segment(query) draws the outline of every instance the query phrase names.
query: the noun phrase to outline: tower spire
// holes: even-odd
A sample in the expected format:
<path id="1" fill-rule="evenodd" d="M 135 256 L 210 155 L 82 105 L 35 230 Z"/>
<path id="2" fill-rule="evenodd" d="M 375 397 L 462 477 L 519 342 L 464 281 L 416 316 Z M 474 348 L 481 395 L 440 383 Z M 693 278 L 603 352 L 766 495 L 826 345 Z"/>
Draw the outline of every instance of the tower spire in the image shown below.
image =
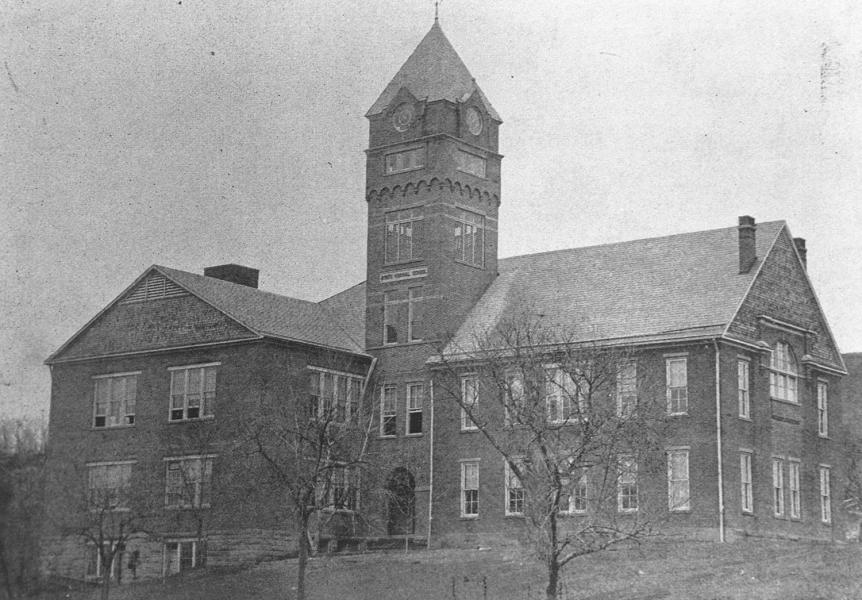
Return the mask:
<path id="1" fill-rule="evenodd" d="M 434 4 L 435 8 L 435 15 L 434 19 L 435 23 L 438 23 L 439 13 L 439 0 L 435 0 Z"/>

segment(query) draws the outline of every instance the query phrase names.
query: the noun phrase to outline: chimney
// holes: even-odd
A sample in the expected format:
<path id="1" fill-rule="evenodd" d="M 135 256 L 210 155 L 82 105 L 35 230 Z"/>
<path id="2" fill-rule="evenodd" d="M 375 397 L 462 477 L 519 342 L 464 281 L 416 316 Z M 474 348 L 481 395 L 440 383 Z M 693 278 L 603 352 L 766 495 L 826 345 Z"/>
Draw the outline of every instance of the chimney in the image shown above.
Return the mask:
<path id="1" fill-rule="evenodd" d="M 804 238 L 793 238 L 793 241 L 803 266 L 807 271 L 807 255 L 806 242 Z"/>
<path id="2" fill-rule="evenodd" d="M 208 267 L 203 270 L 205 276 L 253 288 L 258 288 L 258 284 L 259 270 L 235 264 L 225 264 L 216 266 Z"/>
<path id="3" fill-rule="evenodd" d="M 739 260 L 739 273 L 742 274 L 748 273 L 754 264 L 757 258 L 756 253 L 756 226 L 754 218 L 750 216 L 740 216 L 738 228 Z"/>

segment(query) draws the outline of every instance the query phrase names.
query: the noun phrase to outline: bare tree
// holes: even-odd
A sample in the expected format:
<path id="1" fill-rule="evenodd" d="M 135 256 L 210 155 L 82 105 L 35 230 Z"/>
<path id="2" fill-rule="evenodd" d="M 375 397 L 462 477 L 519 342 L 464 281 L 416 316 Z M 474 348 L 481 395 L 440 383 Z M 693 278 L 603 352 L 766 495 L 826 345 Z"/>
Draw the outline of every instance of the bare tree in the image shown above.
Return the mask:
<path id="1" fill-rule="evenodd" d="M 577 557 L 603 550 L 615 544 L 644 537 L 662 512 L 652 509 L 638 484 L 644 473 L 654 471 L 663 460 L 664 398 L 658 403 L 646 369 L 638 368 L 637 355 L 631 348 L 582 344 L 530 310 L 519 310 L 489 330 L 474 335 L 468 348 L 440 354 L 434 384 L 458 404 L 462 413 L 462 429 L 476 428 L 504 460 L 506 481 L 506 513 L 524 517 L 525 533 L 547 570 L 546 598 L 557 599 L 562 570 Z M 462 512 L 469 514 L 479 495 L 471 490 L 469 466 L 463 475 L 468 489 L 462 493 Z M 687 489 L 680 491 L 677 502 L 688 503 Z"/>
<path id="2" fill-rule="evenodd" d="M 305 599 L 305 580 L 308 558 L 315 551 L 322 529 L 335 520 L 347 521 L 347 527 L 356 527 L 360 505 L 359 489 L 370 433 L 370 413 L 363 401 L 368 380 L 364 370 L 349 362 L 330 359 L 322 361 L 329 368 L 289 369 L 278 380 L 264 371 L 253 379 L 253 387 L 259 404 L 246 419 L 244 437 L 250 451 L 262 465 L 265 484 L 279 490 L 288 500 L 292 519 L 296 525 L 298 552 L 297 599 Z"/>

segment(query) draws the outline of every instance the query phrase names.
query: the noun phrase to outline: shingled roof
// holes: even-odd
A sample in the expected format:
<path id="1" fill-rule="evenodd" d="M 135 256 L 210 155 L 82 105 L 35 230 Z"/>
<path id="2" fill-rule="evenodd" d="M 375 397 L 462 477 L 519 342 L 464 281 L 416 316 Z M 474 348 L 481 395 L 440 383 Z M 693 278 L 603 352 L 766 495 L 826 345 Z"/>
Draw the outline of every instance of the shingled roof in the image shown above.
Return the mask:
<path id="1" fill-rule="evenodd" d="M 735 227 L 513 257 L 499 260 L 499 275 L 472 310 L 444 351 L 448 355 L 474 352 L 476 339 L 487 339 L 486 333 L 518 311 L 527 310 L 553 330 L 563 332 L 567 340 L 578 342 L 617 340 L 638 343 L 692 339 L 722 334 L 734 317 L 758 270 L 785 225 L 782 220 L 757 224 L 757 263 L 745 274 L 739 274 L 738 231 Z"/>
<path id="2" fill-rule="evenodd" d="M 437 20 L 429 31 L 368 111 L 366 117 L 378 114 L 387 108 L 402 87 L 407 88 L 417 99 L 431 101 L 444 99 L 456 102 L 464 101 L 477 91 L 490 116 L 497 121 L 502 121 L 441 29 Z"/>

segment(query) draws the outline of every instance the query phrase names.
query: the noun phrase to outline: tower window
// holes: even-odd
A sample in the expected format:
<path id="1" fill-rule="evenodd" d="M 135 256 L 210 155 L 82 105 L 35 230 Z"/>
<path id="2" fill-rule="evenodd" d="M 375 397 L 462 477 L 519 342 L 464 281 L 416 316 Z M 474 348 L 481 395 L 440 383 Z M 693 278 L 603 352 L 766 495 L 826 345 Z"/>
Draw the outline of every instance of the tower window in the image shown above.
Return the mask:
<path id="1" fill-rule="evenodd" d="M 425 166 L 425 148 L 421 147 L 408 150 L 387 154 L 385 158 L 385 174 L 391 174 L 408 171 L 421 168 Z"/>
<path id="2" fill-rule="evenodd" d="M 484 266 L 484 216 L 459 209 L 457 213 L 454 233 L 455 259 L 480 267 Z"/>
<path id="3" fill-rule="evenodd" d="M 409 209 L 390 212 L 386 214 L 385 245 L 385 260 L 386 264 L 416 259 L 420 257 L 421 253 L 417 240 L 421 230 L 422 212 L 420 208 Z"/>
<path id="4" fill-rule="evenodd" d="M 486 160 L 482 157 L 474 154 L 459 150 L 456 158 L 458 170 L 474 175 L 481 178 L 485 178 L 486 174 Z"/>
<path id="5" fill-rule="evenodd" d="M 422 330 L 424 325 L 423 294 L 422 287 L 411 287 L 407 291 L 399 290 L 384 293 L 384 321 L 383 344 L 394 344 L 422 340 L 423 336 Z"/>

